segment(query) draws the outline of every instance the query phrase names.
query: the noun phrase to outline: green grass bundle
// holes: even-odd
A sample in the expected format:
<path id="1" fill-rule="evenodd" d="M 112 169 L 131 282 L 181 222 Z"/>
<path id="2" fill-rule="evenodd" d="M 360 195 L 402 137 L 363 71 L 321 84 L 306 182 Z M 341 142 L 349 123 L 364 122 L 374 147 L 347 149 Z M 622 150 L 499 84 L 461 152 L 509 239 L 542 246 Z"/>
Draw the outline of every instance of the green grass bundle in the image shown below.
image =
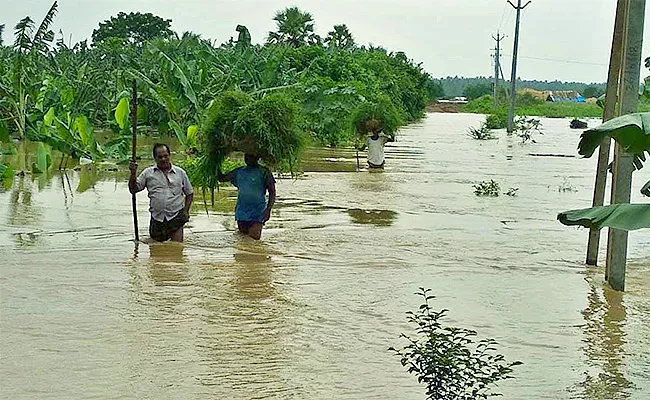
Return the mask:
<path id="1" fill-rule="evenodd" d="M 398 109 L 386 98 L 382 98 L 377 102 L 367 102 L 360 105 L 355 112 L 352 119 L 354 128 L 358 136 L 364 137 L 377 133 L 382 132 L 387 135 L 394 136 L 397 130 L 402 124 L 402 118 Z"/>
<path id="2" fill-rule="evenodd" d="M 303 137 L 298 128 L 297 120 L 299 111 L 296 105 L 289 97 L 280 93 L 267 95 L 258 100 L 253 99 L 245 93 L 227 90 L 214 100 L 207 112 L 200 130 L 203 152 L 200 162 L 202 174 L 206 177 L 216 174 L 228 154 L 235 151 L 259 155 L 268 166 L 287 165 L 292 170 L 298 163 L 300 153 L 304 145 Z"/>
<path id="3" fill-rule="evenodd" d="M 217 170 L 221 165 L 228 154 L 233 151 L 234 133 L 234 127 L 241 110 L 248 105 L 252 101 L 249 95 L 238 91 L 226 91 L 221 94 L 212 102 L 207 111 L 203 122 L 200 129 L 200 138 L 203 156 L 203 161 L 201 159 L 202 169 L 206 175 L 215 175 Z"/>

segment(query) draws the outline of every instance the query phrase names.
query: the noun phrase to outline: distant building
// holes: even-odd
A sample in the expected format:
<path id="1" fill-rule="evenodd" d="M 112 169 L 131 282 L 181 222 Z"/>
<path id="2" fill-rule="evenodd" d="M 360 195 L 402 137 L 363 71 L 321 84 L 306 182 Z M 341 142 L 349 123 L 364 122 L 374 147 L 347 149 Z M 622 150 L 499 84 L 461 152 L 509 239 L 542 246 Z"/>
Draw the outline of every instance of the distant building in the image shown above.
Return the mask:
<path id="1" fill-rule="evenodd" d="M 542 101 L 553 102 L 586 102 L 585 98 L 576 91 L 539 91 L 534 89 L 528 88 L 523 88 L 516 91 L 520 95 L 529 95 L 537 99 Z"/>
<path id="2" fill-rule="evenodd" d="M 586 102 L 585 98 L 576 91 L 549 91 L 546 100 L 548 102 Z"/>

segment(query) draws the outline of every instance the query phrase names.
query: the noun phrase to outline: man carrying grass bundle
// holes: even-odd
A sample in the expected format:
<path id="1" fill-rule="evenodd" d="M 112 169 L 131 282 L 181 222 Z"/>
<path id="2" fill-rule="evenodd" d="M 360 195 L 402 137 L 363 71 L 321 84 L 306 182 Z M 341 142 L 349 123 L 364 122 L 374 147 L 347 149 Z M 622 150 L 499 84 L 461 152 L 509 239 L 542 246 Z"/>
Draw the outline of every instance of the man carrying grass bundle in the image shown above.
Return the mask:
<path id="1" fill-rule="evenodd" d="M 386 143 L 395 141 L 394 136 L 388 136 L 381 134 L 378 132 L 373 132 L 372 136 L 369 137 L 360 149 L 362 151 L 368 148 L 367 157 L 367 161 L 369 169 L 383 169 L 385 164 L 384 147 Z"/>
<path id="2" fill-rule="evenodd" d="M 218 176 L 219 182 L 229 182 L 238 188 L 238 195 L 235 213 L 235 217 L 240 232 L 256 240 L 260 239 L 264 223 L 270 219 L 272 208 L 275 202 L 276 192 L 275 185 L 275 181 L 271 172 L 267 169 L 259 165 L 259 156 L 252 154 L 245 154 L 245 160 L 246 166 L 237 168 L 223 176 L 219 169 Z M 267 190 L 269 195 L 267 203 L 266 195 Z"/>
<path id="3" fill-rule="evenodd" d="M 183 226 L 189 219 L 189 212 L 193 197 L 193 188 L 186 173 L 182 168 L 172 165 L 170 161 L 170 150 L 168 144 L 156 143 L 153 148 L 153 154 L 156 165 L 144 169 L 136 179 L 137 165 L 133 160 L 130 164 L 131 175 L 129 181 L 129 189 L 131 193 L 136 193 L 147 188 L 150 204 L 149 210 L 151 214 L 149 229 L 151 238 L 157 241 L 162 242 L 169 240 L 183 242 Z"/>

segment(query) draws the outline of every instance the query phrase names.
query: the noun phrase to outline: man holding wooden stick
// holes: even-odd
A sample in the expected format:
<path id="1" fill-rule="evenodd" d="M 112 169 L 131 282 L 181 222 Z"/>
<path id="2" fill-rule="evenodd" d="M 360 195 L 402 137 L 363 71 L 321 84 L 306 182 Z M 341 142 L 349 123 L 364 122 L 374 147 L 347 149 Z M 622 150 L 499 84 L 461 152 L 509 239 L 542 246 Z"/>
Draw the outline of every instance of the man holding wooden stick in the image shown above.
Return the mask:
<path id="1" fill-rule="evenodd" d="M 156 143 L 153 148 L 153 154 L 156 165 L 144 169 L 136 179 L 137 162 L 131 161 L 130 166 L 131 173 L 129 181 L 129 189 L 131 193 L 136 193 L 147 188 L 150 205 L 149 209 L 151 216 L 149 231 L 151 238 L 157 241 L 162 242 L 169 240 L 183 242 L 183 227 L 189 219 L 189 212 L 193 197 L 193 189 L 186 172 L 181 168 L 170 163 L 170 150 L 168 144 Z"/>

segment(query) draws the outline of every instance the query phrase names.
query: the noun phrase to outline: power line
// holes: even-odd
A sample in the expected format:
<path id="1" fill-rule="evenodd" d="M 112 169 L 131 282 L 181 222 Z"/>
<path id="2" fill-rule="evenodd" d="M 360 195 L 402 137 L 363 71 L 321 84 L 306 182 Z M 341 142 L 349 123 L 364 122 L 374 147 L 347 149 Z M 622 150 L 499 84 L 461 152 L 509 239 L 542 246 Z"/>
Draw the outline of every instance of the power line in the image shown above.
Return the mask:
<path id="1" fill-rule="evenodd" d="M 608 66 L 608 64 L 601 63 L 587 62 L 583 61 L 569 60 L 558 59 L 538 57 L 526 56 L 517 56 L 520 58 L 536 60 L 557 62 L 571 64 L 593 65 L 600 66 Z M 502 54 L 505 56 L 509 57 L 512 55 L 508 54 Z"/>

